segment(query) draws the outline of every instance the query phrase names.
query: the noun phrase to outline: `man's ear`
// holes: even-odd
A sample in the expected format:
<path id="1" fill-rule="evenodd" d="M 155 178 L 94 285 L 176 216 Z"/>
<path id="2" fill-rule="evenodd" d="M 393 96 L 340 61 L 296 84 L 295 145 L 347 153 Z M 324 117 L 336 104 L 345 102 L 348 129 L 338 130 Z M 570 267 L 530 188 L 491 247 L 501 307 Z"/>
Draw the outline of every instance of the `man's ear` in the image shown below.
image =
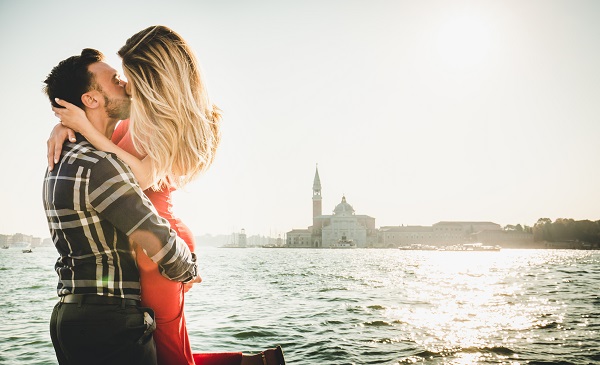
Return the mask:
<path id="1" fill-rule="evenodd" d="M 81 100 L 84 106 L 91 109 L 96 108 L 99 106 L 98 95 L 93 91 L 92 91 L 84 93 L 81 97 Z"/>

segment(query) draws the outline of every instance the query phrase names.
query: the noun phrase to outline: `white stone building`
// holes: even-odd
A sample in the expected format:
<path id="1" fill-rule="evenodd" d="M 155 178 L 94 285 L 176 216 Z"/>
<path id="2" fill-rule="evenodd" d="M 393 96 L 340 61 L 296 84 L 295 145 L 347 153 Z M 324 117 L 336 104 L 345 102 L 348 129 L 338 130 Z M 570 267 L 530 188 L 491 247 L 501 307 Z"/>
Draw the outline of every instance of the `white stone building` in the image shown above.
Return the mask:
<path id="1" fill-rule="evenodd" d="M 377 242 L 377 231 L 375 227 L 375 218 L 365 215 L 356 215 L 354 209 L 347 201 L 344 195 L 341 201 L 335 208 L 332 215 L 322 215 L 322 201 L 320 177 L 316 169 L 313 185 L 313 225 L 305 229 L 294 229 L 286 234 L 286 247 L 309 248 L 330 248 L 341 240 L 352 240 L 357 248 L 366 247 L 371 247 Z"/>

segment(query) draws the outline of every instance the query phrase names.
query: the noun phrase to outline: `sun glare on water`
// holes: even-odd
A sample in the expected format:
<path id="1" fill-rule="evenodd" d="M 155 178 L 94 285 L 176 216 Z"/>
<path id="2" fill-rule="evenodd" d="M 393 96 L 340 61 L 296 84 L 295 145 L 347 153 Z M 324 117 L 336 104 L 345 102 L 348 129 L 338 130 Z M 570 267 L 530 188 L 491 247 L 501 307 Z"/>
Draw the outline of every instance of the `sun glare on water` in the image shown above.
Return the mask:
<path id="1" fill-rule="evenodd" d="M 533 297 L 526 303 L 519 303 L 519 299 L 523 294 L 522 280 L 520 276 L 524 275 L 522 262 L 515 262 L 511 252 L 493 253 L 469 256 L 459 253 L 432 254 L 425 260 L 414 262 L 416 282 L 435 282 L 437 285 L 425 285 L 413 291 L 411 296 L 414 300 L 410 306 L 400 306 L 389 309 L 386 314 L 391 322 L 400 321 L 406 324 L 406 330 L 411 329 L 411 340 L 438 354 L 452 354 L 456 358 L 454 364 L 463 364 L 475 363 L 489 355 L 489 349 L 494 349 L 496 358 L 504 358 L 511 353 L 510 349 L 515 340 L 509 333 L 518 332 L 527 337 L 528 330 L 534 327 L 540 311 L 550 313 L 554 311 L 549 304 Z"/>

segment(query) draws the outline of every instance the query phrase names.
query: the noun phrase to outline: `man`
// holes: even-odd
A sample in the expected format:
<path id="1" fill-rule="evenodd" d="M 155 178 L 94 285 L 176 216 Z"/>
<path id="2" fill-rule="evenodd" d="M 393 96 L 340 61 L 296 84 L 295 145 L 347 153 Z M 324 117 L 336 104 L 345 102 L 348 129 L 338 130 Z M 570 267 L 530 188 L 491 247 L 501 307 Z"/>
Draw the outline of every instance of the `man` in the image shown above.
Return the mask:
<path id="1" fill-rule="evenodd" d="M 77 133 L 75 142 L 65 144 L 59 163 L 46 174 L 43 192 L 44 205 L 51 234 L 59 255 L 55 268 L 59 278 L 57 290 L 60 300 L 53 310 L 50 326 L 51 338 L 60 364 L 156 364 L 156 352 L 151 334 L 153 328 L 152 309 L 139 307 L 140 293 L 139 275 L 131 243 L 140 245 L 159 266 L 162 274 L 169 279 L 184 282 L 200 282 L 195 257 L 184 242 L 170 229 L 167 221 L 158 216 L 153 206 L 141 190 L 130 169 L 114 155 L 97 150 Z M 130 99 L 125 90 L 126 83 L 121 81 L 116 71 L 104 62 L 102 53 L 92 49 L 84 49 L 79 56 L 73 56 L 59 63 L 46 78 L 44 90 L 54 106 L 56 98 L 64 99 L 84 109 L 87 117 L 97 130 L 110 137 L 118 121 L 129 117 Z"/>

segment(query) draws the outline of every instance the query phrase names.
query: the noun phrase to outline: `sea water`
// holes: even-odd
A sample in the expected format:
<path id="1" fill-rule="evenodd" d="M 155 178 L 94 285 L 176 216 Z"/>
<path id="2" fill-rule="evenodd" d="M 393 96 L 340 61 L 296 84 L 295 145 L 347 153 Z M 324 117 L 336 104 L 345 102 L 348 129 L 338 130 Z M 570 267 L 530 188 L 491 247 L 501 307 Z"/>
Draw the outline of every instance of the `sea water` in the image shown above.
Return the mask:
<path id="1" fill-rule="evenodd" d="M 195 352 L 226 351 L 254 352 L 280 344 L 290 364 L 600 364 L 600 251 L 554 250 L 503 250 L 499 252 L 463 252 L 407 251 L 391 249 L 350 249 L 346 250 L 261 248 L 200 248 L 198 252 L 203 280 L 187 294 L 185 311 L 192 347 Z M 0 364 L 57 364 L 48 331 L 50 313 L 57 300 L 55 291 L 56 281 L 53 265 L 57 255 L 53 247 L 40 247 L 23 254 L 20 248 L 0 249 Z"/>

